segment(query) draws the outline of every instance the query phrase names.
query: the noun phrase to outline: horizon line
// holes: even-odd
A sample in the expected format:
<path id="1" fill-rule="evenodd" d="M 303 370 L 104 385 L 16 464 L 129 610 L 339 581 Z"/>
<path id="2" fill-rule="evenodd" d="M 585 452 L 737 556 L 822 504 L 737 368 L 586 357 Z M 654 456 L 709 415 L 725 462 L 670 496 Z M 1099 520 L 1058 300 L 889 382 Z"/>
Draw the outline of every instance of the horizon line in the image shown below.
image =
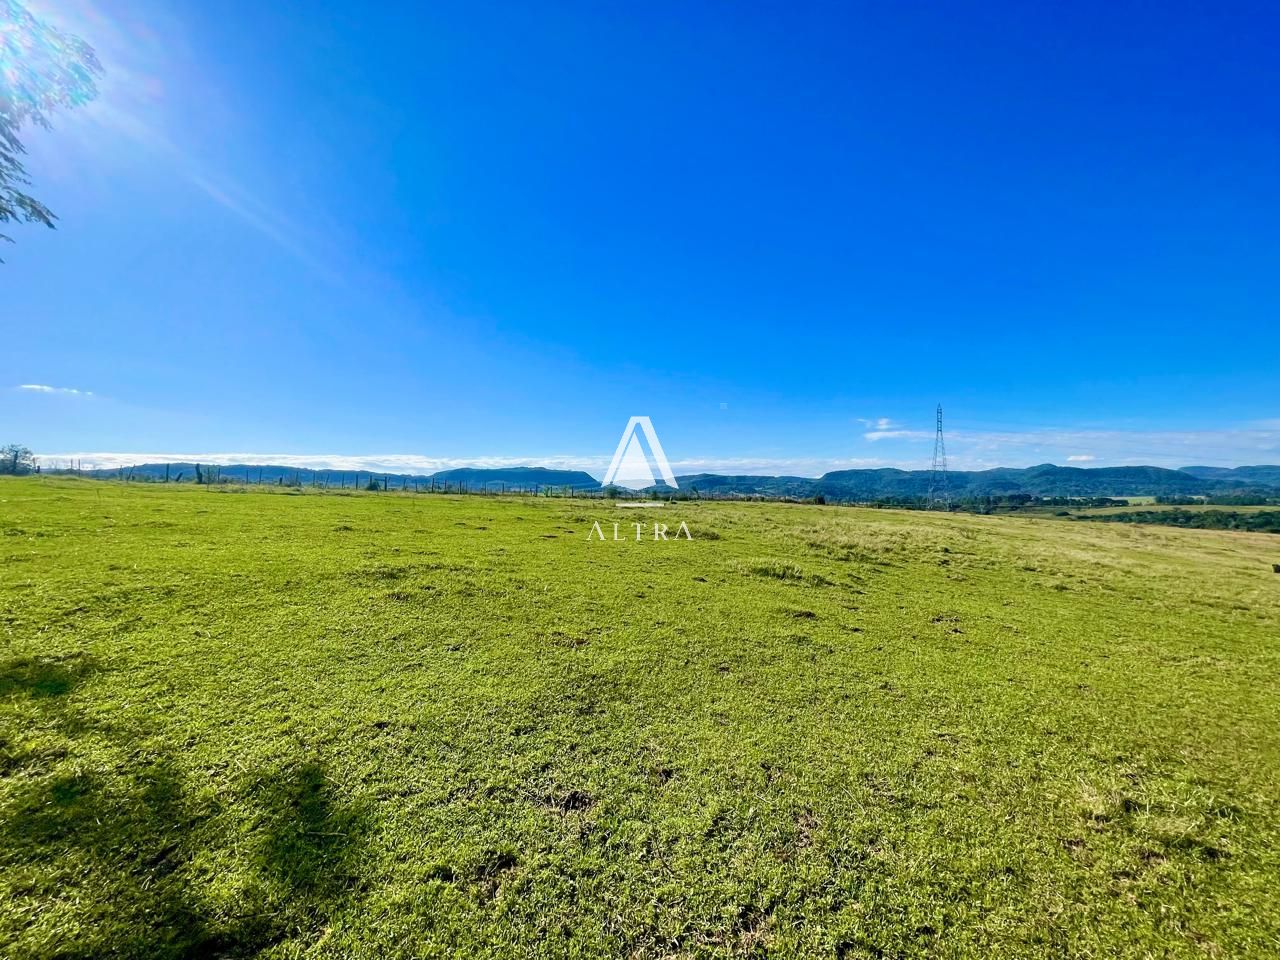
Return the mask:
<path id="1" fill-rule="evenodd" d="M 81 470 L 111 470 L 159 464 L 198 463 L 213 466 L 273 467 L 314 472 L 375 473 L 422 477 L 454 469 L 536 469 L 580 471 L 599 481 L 606 471 L 608 458 L 561 455 L 545 457 L 482 456 L 450 458 L 403 454 L 344 455 L 334 454 L 257 454 L 245 452 L 217 453 L 95 452 L 35 453 L 36 461 L 45 469 L 65 469 L 77 462 Z M 929 461 L 868 458 L 728 458 L 706 457 L 671 461 L 676 476 L 699 475 L 793 477 L 815 480 L 829 473 L 850 470 L 898 469 L 907 472 L 929 471 Z M 968 459 L 949 465 L 949 472 L 980 472 L 998 469 L 1024 469 L 1046 465 L 1090 470 L 1112 467 L 1150 467 L 1177 471 L 1200 466 L 1229 469 L 1278 465 L 1260 462 L 1224 464 L 1202 461 L 1173 466 L 1152 463 L 1142 458 L 1067 457 L 1063 463 L 1050 459 L 1024 458 L 1029 462 L 1017 463 Z"/>

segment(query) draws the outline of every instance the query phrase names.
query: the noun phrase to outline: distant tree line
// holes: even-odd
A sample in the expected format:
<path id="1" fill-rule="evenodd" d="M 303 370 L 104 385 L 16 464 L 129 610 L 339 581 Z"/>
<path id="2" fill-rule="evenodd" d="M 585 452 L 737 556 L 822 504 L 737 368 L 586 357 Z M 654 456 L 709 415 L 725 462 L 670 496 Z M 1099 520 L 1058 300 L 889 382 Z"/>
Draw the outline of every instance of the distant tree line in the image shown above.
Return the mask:
<path id="1" fill-rule="evenodd" d="M 1038 496 L 1022 493 L 951 498 L 950 509 L 955 512 L 964 512 L 982 515 L 1054 507 L 1090 508 L 1105 507 L 1126 507 L 1131 504 L 1127 499 L 1096 496 L 1080 497 L 1058 496 Z M 862 504 L 867 506 L 903 509 L 936 509 L 937 504 L 924 497 L 899 496 L 880 498 Z"/>
<path id="2" fill-rule="evenodd" d="M 498 481 L 474 482 L 371 472 L 300 468 L 282 471 L 279 467 L 243 465 L 228 466 L 193 462 L 175 463 L 155 463 L 107 468 L 83 467 L 69 460 L 65 467 L 53 462 L 44 472 L 56 476 L 73 476 L 135 484 L 193 484 L 198 486 L 244 488 L 258 486 L 331 491 L 403 492 L 490 495 L 515 493 L 545 496 L 603 496 L 603 492 L 559 484 L 521 484 Z M 37 465 L 34 472 L 42 472 Z"/>
<path id="3" fill-rule="evenodd" d="M 1192 511 L 1176 509 L 1172 510 L 1143 510 L 1112 514 L 1084 516 L 1078 519 L 1102 522 L 1137 523 L 1164 525 L 1196 529 L 1235 530 L 1239 531 L 1280 533 L 1280 511 L 1253 511 L 1249 512 L 1214 510 L 1200 510 Z"/>
<path id="4" fill-rule="evenodd" d="M 1210 495 L 1200 497 L 1178 496 L 1158 496 L 1154 499 L 1157 504 L 1182 506 L 1193 505 L 1248 506 L 1280 505 L 1280 498 L 1274 491 L 1260 490 L 1246 490 L 1235 493 Z"/>
<path id="5" fill-rule="evenodd" d="M 999 512 L 1011 512 L 1029 508 L 1062 507 L 1085 508 L 1116 507 L 1128 507 L 1130 503 L 1128 499 L 1098 496 L 1071 497 L 1067 496 L 1037 496 L 1020 493 L 967 498 L 957 501 L 957 509 L 980 514 L 989 514 Z"/>

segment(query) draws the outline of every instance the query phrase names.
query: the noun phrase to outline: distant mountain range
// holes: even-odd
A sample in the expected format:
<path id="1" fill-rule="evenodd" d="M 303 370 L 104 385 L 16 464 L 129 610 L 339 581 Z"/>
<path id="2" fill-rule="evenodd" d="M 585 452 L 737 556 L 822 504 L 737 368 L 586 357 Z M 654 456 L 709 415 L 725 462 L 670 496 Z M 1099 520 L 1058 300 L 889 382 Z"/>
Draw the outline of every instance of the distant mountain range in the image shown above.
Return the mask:
<path id="1" fill-rule="evenodd" d="M 1232 467 L 1230 468 L 1199 466 L 1184 467 L 1180 471 L 1205 480 L 1241 481 L 1251 485 L 1280 487 L 1280 466 L 1270 465 Z"/>
<path id="2" fill-rule="evenodd" d="M 1082 468 L 1044 464 L 1026 468 L 995 468 L 983 471 L 948 471 L 947 488 L 953 498 L 1017 494 L 1048 496 L 1099 497 L 1206 495 L 1275 488 L 1280 493 L 1280 466 L 1256 466 L 1232 468 L 1193 467 L 1177 470 L 1149 466 Z M 930 470 L 908 471 L 891 468 L 833 471 L 815 479 L 795 477 L 747 477 L 704 474 L 676 478 L 681 487 L 691 486 L 703 493 L 808 497 L 820 494 L 830 500 L 871 500 L 927 496 L 931 484 Z"/>
<path id="3" fill-rule="evenodd" d="M 1280 494 L 1280 465 L 1245 466 L 1232 468 L 1193 466 L 1176 470 L 1149 466 L 1082 468 L 1046 464 L 1025 468 L 997 468 L 981 471 L 949 471 L 947 481 L 952 498 L 1018 494 L 1085 497 L 1190 496 L 1269 490 Z M 550 488 L 599 489 L 599 481 L 586 472 L 535 467 L 451 469 L 425 475 L 373 473 L 366 471 L 310 470 L 284 466 L 238 464 L 200 467 L 224 480 L 269 484 L 297 482 L 347 487 L 364 486 L 375 477 L 393 489 L 425 485 L 452 489 L 528 491 Z M 676 477 L 681 490 L 717 496 L 813 497 L 820 494 L 830 500 L 876 500 L 927 496 L 931 472 L 883 468 L 834 471 L 817 478 L 786 476 L 746 476 L 703 473 Z M 87 476 L 114 477 L 130 474 L 135 480 L 196 480 L 196 463 L 173 463 L 84 471 Z"/>
<path id="4" fill-rule="evenodd" d="M 600 487 L 600 481 L 584 471 L 560 470 L 541 467 L 515 467 L 511 468 L 457 468 L 437 472 L 421 479 L 434 480 L 437 484 L 446 483 L 452 486 L 460 484 L 473 488 L 506 484 L 507 488 L 524 489 L 535 489 L 549 487 L 569 487 L 575 489 L 594 489 Z"/>

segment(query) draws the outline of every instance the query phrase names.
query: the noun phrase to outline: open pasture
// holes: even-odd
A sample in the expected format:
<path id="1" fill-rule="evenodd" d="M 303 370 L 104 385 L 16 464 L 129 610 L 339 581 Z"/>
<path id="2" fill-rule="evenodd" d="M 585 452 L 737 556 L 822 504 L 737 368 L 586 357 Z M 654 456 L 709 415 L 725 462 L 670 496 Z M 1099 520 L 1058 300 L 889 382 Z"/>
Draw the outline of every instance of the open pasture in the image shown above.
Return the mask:
<path id="1" fill-rule="evenodd" d="M 6 957 L 181 956 L 881 957 L 886 956 L 1268 957 L 1280 954 L 1280 588 L 1280 539 L 1259 534 L 775 504 L 686 503 L 645 510 L 557 499 L 252 492 L 34 478 L 0 481 L 0 954 Z M 634 540 L 634 522 L 688 523 L 693 541 Z M 595 521 L 629 539 L 588 540 Z"/>

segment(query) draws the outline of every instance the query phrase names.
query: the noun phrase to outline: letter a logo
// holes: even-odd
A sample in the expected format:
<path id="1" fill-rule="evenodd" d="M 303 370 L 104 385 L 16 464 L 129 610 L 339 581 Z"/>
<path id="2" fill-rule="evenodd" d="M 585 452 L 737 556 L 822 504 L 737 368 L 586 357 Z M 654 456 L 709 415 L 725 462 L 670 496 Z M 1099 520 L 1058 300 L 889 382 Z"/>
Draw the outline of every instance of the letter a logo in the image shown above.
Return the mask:
<path id="1" fill-rule="evenodd" d="M 657 435 L 648 416 L 632 416 L 624 430 L 611 464 L 603 482 L 603 486 L 615 485 L 633 490 L 640 490 L 654 485 L 659 482 L 650 461 L 656 466 L 663 481 L 672 488 L 678 487 Z M 641 433 L 649 448 L 648 457 L 640 441 Z"/>

